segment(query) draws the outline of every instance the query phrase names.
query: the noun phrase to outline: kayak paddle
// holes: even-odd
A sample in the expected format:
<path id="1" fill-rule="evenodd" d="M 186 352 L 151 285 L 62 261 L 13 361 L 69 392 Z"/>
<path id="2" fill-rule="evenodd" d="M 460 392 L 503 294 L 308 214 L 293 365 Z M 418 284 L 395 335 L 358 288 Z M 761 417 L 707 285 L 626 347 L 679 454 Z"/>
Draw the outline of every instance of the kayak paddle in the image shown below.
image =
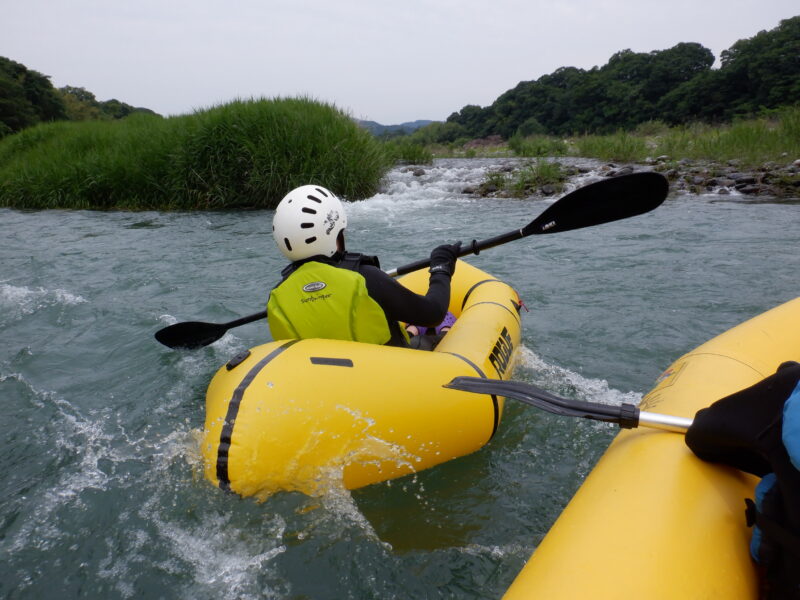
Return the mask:
<path id="1" fill-rule="evenodd" d="M 635 428 L 640 426 L 681 433 L 685 433 L 693 419 L 642 411 L 633 404 L 609 405 L 593 402 L 574 400 L 559 397 L 533 385 L 521 382 L 461 376 L 454 379 L 443 387 L 463 391 L 501 396 L 514 399 L 557 415 L 578 417 L 619 424 L 620 428 Z"/>
<path id="2" fill-rule="evenodd" d="M 556 201 L 525 227 L 481 241 L 474 241 L 463 245 L 459 257 L 465 256 L 534 234 L 557 233 L 601 224 L 639 215 L 655 209 L 665 200 L 668 192 L 668 181 L 663 175 L 653 172 L 641 172 L 604 179 L 572 191 Z M 194 349 L 208 345 L 222 337 L 229 329 L 265 318 L 267 313 L 264 311 L 223 324 L 216 324 L 193 321 L 178 323 L 159 330 L 155 335 L 157 340 L 168 347 Z M 395 277 L 428 267 L 431 262 L 428 258 L 388 271 L 388 275 Z"/>
<path id="3" fill-rule="evenodd" d="M 598 225 L 639 215 L 654 209 L 664 201 L 668 192 L 668 181 L 663 175 L 653 172 L 642 172 L 604 179 L 574 190 L 556 201 L 525 227 L 480 242 L 474 241 L 463 245 L 459 256 L 465 256 L 534 234 L 558 233 Z M 387 272 L 391 276 L 402 275 L 429 266 L 429 259 L 424 259 Z"/>

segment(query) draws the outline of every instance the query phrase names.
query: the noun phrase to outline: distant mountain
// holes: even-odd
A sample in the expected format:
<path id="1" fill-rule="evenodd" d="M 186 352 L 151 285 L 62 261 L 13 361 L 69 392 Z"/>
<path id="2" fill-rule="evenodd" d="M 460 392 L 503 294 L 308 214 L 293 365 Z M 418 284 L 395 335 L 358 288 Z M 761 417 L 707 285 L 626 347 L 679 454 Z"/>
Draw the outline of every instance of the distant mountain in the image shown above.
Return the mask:
<path id="1" fill-rule="evenodd" d="M 435 122 L 430 120 L 418 120 L 395 125 L 383 125 L 373 121 L 360 120 L 356 119 L 358 125 L 370 131 L 373 135 L 378 136 L 387 134 L 410 133 L 422 127 Z"/>

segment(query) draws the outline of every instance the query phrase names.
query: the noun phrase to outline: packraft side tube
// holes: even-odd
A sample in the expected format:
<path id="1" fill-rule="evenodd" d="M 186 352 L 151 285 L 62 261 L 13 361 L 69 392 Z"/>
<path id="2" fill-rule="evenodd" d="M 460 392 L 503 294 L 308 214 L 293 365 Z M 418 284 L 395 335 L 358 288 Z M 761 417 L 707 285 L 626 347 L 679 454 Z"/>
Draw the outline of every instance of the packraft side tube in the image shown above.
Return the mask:
<path id="1" fill-rule="evenodd" d="M 545 537 L 505 595 L 505 599 L 540 598 L 653 599 L 697 598 L 756 599 L 758 581 L 748 548 L 751 531 L 745 526 L 744 498 L 751 497 L 757 479 L 738 470 L 699 461 L 685 445 L 683 435 L 639 428 L 620 432 Z M 654 389 L 642 399 L 641 408 L 691 418 L 696 411 L 771 374 L 786 360 L 800 360 L 800 297 L 775 308 L 732 329 L 679 358 L 663 373 Z"/>

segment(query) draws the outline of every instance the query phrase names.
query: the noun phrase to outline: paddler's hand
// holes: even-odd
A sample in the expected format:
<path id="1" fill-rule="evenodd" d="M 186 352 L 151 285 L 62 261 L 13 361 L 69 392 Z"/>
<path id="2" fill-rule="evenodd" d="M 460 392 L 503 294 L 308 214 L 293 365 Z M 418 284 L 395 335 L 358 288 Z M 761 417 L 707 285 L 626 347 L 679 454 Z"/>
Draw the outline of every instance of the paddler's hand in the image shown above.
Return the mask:
<path id="1" fill-rule="evenodd" d="M 685 436 L 686 445 L 700 458 L 707 461 L 724 463 L 750 473 L 761 476 L 772 470 L 767 458 L 781 445 L 782 425 L 781 417 L 785 402 L 800 380 L 800 365 L 788 363 L 781 366 L 776 373 L 751 386 L 726 397 L 697 412 Z"/>
<path id="2" fill-rule="evenodd" d="M 454 244 L 445 244 L 437 247 L 430 253 L 430 267 L 429 272 L 432 274 L 441 272 L 452 276 L 455 270 L 457 259 L 461 249 L 461 241 Z"/>

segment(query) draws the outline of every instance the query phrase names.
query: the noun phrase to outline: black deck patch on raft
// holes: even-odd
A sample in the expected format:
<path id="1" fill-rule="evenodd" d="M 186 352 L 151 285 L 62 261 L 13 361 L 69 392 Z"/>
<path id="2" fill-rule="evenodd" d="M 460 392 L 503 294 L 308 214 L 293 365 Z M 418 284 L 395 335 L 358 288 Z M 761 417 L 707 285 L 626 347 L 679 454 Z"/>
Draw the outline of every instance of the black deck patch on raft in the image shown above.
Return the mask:
<path id="1" fill-rule="evenodd" d="M 251 354 L 250 350 L 246 350 L 235 355 L 226 365 L 226 369 L 229 371 L 231 370 L 246 360 Z"/>
<path id="2" fill-rule="evenodd" d="M 354 365 L 351 359 L 336 358 L 322 357 L 310 357 L 310 363 L 317 365 L 323 365 L 345 367 L 353 367 Z"/>
<path id="3" fill-rule="evenodd" d="M 263 368 L 276 357 L 291 346 L 300 340 L 290 340 L 274 350 L 256 364 L 245 376 L 235 390 L 229 403 L 219 442 L 217 462 L 217 478 L 219 482 L 219 487 L 225 491 L 231 491 L 228 469 L 229 453 L 233 430 L 243 396 L 248 387 Z"/>
<path id="4" fill-rule="evenodd" d="M 499 404 L 496 395 L 492 394 L 491 396 L 493 404 L 493 430 L 487 442 L 491 440 L 497 431 L 499 424 Z M 472 367 L 477 372 L 480 377 L 485 379 L 487 377 L 477 365 L 467 358 L 459 354 L 451 352 L 445 352 L 446 354 L 450 354 L 462 360 Z"/>

